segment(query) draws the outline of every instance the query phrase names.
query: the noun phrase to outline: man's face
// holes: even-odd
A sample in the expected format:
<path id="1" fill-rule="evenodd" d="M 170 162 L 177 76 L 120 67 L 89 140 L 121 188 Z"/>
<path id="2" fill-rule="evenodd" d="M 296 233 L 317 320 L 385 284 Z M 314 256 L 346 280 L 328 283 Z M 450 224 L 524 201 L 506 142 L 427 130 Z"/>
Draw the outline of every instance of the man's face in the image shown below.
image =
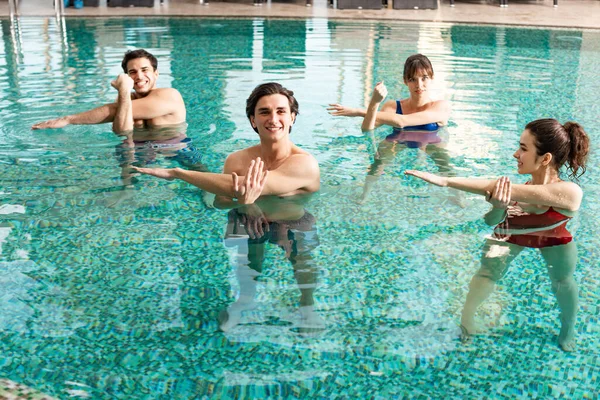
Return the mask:
<path id="1" fill-rule="evenodd" d="M 250 117 L 251 125 L 257 129 L 260 136 L 265 139 L 269 138 L 275 140 L 283 136 L 288 135 L 292 124 L 294 123 L 295 115 L 291 113 L 290 109 L 289 102 L 286 96 L 279 94 L 273 94 L 260 98 L 255 108 L 255 115 Z"/>
<path id="2" fill-rule="evenodd" d="M 134 82 L 134 89 L 137 94 L 144 95 L 148 94 L 151 90 L 155 88 L 157 77 L 158 79 L 158 70 L 154 70 L 150 62 L 147 58 L 137 58 L 129 61 L 127 64 L 127 75 L 132 78 Z"/>

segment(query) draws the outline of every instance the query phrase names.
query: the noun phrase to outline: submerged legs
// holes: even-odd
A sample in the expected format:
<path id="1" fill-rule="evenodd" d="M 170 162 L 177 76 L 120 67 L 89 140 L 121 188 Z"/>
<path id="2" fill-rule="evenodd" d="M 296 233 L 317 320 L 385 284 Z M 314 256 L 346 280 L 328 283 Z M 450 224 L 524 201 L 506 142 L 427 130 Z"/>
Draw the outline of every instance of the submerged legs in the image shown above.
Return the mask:
<path id="1" fill-rule="evenodd" d="M 552 291 L 556 298 L 561 311 L 560 315 L 561 327 L 558 339 L 559 346 L 565 351 L 573 351 L 575 348 L 575 326 L 578 308 L 578 287 L 573 275 L 577 260 L 577 252 L 575 242 L 573 242 L 560 246 L 549 247 L 541 249 L 542 254 L 547 264 L 547 268 L 552 286 Z"/>
<path id="2" fill-rule="evenodd" d="M 492 293 L 495 287 L 495 282 L 486 277 L 475 275 L 472 279 L 469 286 L 469 290 L 461 316 L 461 325 L 463 329 L 463 334 L 471 335 L 476 333 L 474 318 L 477 309 Z"/>
<path id="3" fill-rule="evenodd" d="M 556 298 L 561 312 L 560 316 L 561 326 L 558 342 L 563 351 L 573 351 L 575 347 L 575 326 L 578 307 L 578 287 L 573 275 L 577 260 L 576 246 L 574 241 L 564 245 L 548 247 L 540 249 L 543 257 L 547 264 L 547 268 L 552 287 L 552 291 Z M 476 333 L 474 318 L 477 309 L 489 296 L 494 290 L 495 282 L 504 276 L 510 263 L 521 251 L 523 247 L 506 243 L 489 240 L 485 245 L 481 268 L 471 280 L 468 293 L 462 313 L 461 322 L 464 334 L 469 335 Z"/>
<path id="4" fill-rule="evenodd" d="M 469 290 L 462 313 L 461 319 L 461 323 L 463 330 L 463 334 L 470 335 L 476 333 L 474 317 L 478 307 L 488 298 L 495 288 L 495 282 L 501 278 L 505 273 L 511 261 L 520 253 L 523 248 L 512 244 L 492 240 L 488 240 L 485 245 L 482 260 L 482 266 L 472 279 L 469 286 Z"/>

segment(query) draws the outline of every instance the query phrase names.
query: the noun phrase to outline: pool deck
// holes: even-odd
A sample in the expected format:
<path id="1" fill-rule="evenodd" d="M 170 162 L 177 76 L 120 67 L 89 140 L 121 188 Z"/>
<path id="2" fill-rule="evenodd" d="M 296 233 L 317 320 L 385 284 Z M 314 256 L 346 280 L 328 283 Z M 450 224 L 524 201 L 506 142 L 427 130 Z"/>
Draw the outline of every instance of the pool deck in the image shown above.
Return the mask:
<path id="1" fill-rule="evenodd" d="M 254 5 L 252 0 L 221 1 L 212 1 L 208 4 L 200 4 L 198 0 L 164 0 L 163 4 L 156 0 L 153 7 L 106 7 L 106 0 L 100 0 L 100 7 L 85 7 L 81 9 L 67 8 L 65 12 L 66 17 L 147 16 L 227 17 L 307 18 L 355 19 L 423 21 L 450 23 L 517 25 L 531 26 L 600 29 L 600 0 L 558 0 L 558 7 L 553 7 L 553 0 L 508 0 L 508 7 L 503 8 L 499 7 L 499 2 L 475 0 L 468 1 L 458 0 L 454 7 L 450 7 L 450 0 L 440 0 L 438 9 L 432 10 L 397 10 L 386 8 L 379 10 L 342 10 L 329 7 L 327 0 L 314 0 L 314 4 L 309 7 L 303 0 L 270 1 L 258 6 Z M 20 0 L 20 16 L 53 16 L 54 12 L 52 0 Z M 0 17 L 9 16 L 9 1 L 0 0 Z"/>

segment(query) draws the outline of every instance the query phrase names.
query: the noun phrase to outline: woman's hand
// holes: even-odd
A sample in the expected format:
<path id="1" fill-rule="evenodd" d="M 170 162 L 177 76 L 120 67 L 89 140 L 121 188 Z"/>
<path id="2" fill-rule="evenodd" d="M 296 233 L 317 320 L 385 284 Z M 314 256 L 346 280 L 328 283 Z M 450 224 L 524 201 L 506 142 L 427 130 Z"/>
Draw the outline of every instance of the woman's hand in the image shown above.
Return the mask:
<path id="1" fill-rule="evenodd" d="M 268 171 L 264 170 L 264 163 L 259 157 L 254 160 L 252 160 L 245 176 L 244 181 L 240 183 L 238 175 L 234 172 L 232 174 L 234 194 L 239 204 L 252 204 L 261 194 L 264 188 L 267 178 Z"/>
<path id="2" fill-rule="evenodd" d="M 448 186 L 448 180 L 446 177 L 442 177 L 437 175 L 426 172 L 414 170 L 406 170 L 404 175 L 410 175 L 421 179 L 429 183 L 433 184 L 437 186 L 444 187 Z"/>
<path id="3" fill-rule="evenodd" d="M 385 98 L 387 95 L 387 89 L 383 81 L 381 81 L 376 84 L 373 91 L 371 102 L 377 103 L 381 103 Z"/>
<path id="4" fill-rule="evenodd" d="M 130 167 L 135 171 L 144 174 L 149 175 L 168 180 L 172 180 L 176 178 L 175 173 L 176 168 L 174 169 L 154 168 L 150 168 Z"/>
<path id="5" fill-rule="evenodd" d="M 485 199 L 495 208 L 505 209 L 509 206 L 511 198 L 511 183 L 508 177 L 500 177 L 496 182 L 494 187 L 493 192 L 486 191 Z"/>
<path id="6" fill-rule="evenodd" d="M 333 104 L 329 104 L 327 110 L 331 115 L 336 116 L 355 117 L 359 117 L 364 116 L 364 111 L 360 109 L 356 108 L 347 107 L 340 104 L 335 103 Z"/>

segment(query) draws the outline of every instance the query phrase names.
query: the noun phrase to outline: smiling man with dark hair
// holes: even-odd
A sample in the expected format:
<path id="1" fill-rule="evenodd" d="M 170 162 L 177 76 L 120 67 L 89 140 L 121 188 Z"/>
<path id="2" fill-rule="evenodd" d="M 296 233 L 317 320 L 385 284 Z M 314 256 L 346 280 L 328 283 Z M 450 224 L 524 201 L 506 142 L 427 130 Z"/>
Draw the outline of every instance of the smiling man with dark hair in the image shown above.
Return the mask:
<path id="1" fill-rule="evenodd" d="M 179 92 L 173 88 L 156 88 L 156 82 L 159 75 L 157 67 L 157 59 L 150 53 L 141 49 L 126 52 L 122 65 L 124 73 L 118 75 L 111 84 L 118 92 L 117 101 L 91 110 L 54 119 L 34 124 L 31 129 L 49 129 L 60 128 L 72 124 L 98 124 L 112 122 L 114 132 L 120 134 L 131 130 L 135 127 L 155 127 L 180 124 L 186 121 L 186 114 L 185 105 Z"/>

